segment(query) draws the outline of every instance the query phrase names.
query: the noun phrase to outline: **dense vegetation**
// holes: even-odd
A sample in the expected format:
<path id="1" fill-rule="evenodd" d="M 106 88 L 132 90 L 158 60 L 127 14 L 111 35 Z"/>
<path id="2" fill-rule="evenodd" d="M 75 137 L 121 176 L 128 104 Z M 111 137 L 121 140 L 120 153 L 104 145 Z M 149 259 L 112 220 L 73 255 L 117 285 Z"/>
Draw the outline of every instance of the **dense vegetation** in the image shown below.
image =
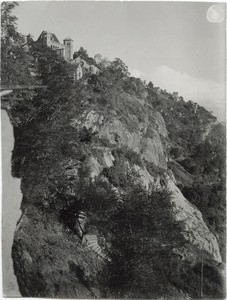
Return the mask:
<path id="1" fill-rule="evenodd" d="M 223 259 L 225 260 L 225 171 L 225 130 L 224 126 L 220 124 L 210 127 L 210 132 L 206 134 L 206 129 L 211 122 L 215 122 L 216 118 L 209 112 L 199 105 L 195 114 L 196 104 L 191 101 L 186 102 L 181 98 L 176 98 L 164 91 L 156 95 L 156 100 L 152 103 L 163 115 L 169 131 L 169 146 L 168 150 L 170 159 L 168 163 L 169 168 L 172 170 L 185 197 L 200 209 L 207 224 L 212 231 L 218 238 L 219 243 Z"/>
<path id="2" fill-rule="evenodd" d="M 85 127 L 78 130 L 69 125 L 69 120 L 81 115 L 87 107 L 102 111 L 107 118 L 113 109 L 130 132 L 138 130 L 138 123 L 143 120 L 147 106 L 152 111 L 159 111 L 165 120 L 169 133 L 168 138 L 164 141 L 169 159 L 168 168 L 173 171 L 178 185 L 187 199 L 199 208 L 207 225 L 217 237 L 224 258 L 225 242 L 225 131 L 220 124 L 211 129 L 210 133 L 204 138 L 204 129 L 217 119 L 199 105 L 195 113 L 195 103 L 185 101 L 175 93 L 171 94 L 130 75 L 128 68 L 123 61 L 117 58 L 112 62 L 96 54 L 96 62 L 102 71 L 96 75 L 86 74 L 81 80 L 73 84 L 72 77 L 72 66 L 57 56 L 55 52 L 48 48 L 35 43 L 26 46 L 23 37 L 16 31 L 16 19 L 12 14 L 12 9 L 18 4 L 4 2 L 2 6 L 2 84 L 42 84 L 47 86 L 46 90 L 15 93 L 14 97 L 23 97 L 24 101 L 11 103 L 10 115 L 14 121 L 17 117 L 20 121 L 14 128 L 16 144 L 13 154 L 14 176 L 23 177 L 22 190 L 27 186 L 33 186 L 32 193 L 34 206 L 46 214 L 56 214 L 60 223 L 75 234 L 75 215 L 80 211 L 86 212 L 88 219 L 87 230 L 105 238 L 106 244 L 105 250 L 109 260 L 99 275 L 99 284 L 102 288 L 103 297 L 151 298 L 161 296 L 183 297 L 187 294 L 195 298 L 200 297 L 200 279 L 201 273 L 200 254 L 192 247 L 195 263 L 181 260 L 174 250 L 175 246 L 179 248 L 185 246 L 178 229 L 180 224 L 173 221 L 170 203 L 171 195 L 167 190 L 151 189 L 147 192 L 140 184 L 137 176 L 128 166 L 138 165 L 142 168 L 146 165 L 147 170 L 154 178 L 162 176 L 165 172 L 163 168 L 142 160 L 139 154 L 126 147 L 112 147 L 112 154 L 115 159 L 112 166 L 103 170 L 100 176 L 94 181 L 90 180 L 87 162 L 92 153 L 91 144 L 107 147 L 111 146 L 107 138 L 97 138 L 96 133 Z M 204 294 L 208 297 L 223 297 L 223 283 L 218 269 L 207 256 L 204 267 Z M 62 173 L 62 162 L 72 161 L 78 165 L 78 174 L 69 176 Z M 81 47 L 74 56 L 82 55 L 89 57 L 88 52 Z M 45 185 L 45 193 L 49 196 L 48 201 L 39 194 Z M 119 197 L 113 188 L 118 188 L 121 192 Z M 29 70 L 32 66 L 34 77 Z M 29 153 L 25 160 L 24 153 Z M 25 176 L 30 173 L 30 178 Z"/>
<path id="3" fill-rule="evenodd" d="M 99 273 L 99 283 L 104 297 L 151 298 L 162 296 L 180 298 L 184 298 L 186 294 L 194 298 L 200 298 L 201 268 L 200 253 L 182 239 L 179 229 L 181 225 L 179 222 L 173 222 L 170 202 L 171 194 L 166 190 L 153 189 L 146 191 L 139 182 L 136 174 L 127 174 L 126 188 L 119 198 L 110 185 L 100 177 L 93 181 L 78 180 L 73 186 L 76 197 L 61 195 L 62 203 L 60 213 L 61 221 L 74 231 L 75 226 L 75 214 L 82 210 L 88 215 L 89 221 L 86 227 L 86 231 L 94 233 L 105 240 L 105 250 L 108 260 L 105 266 Z M 204 258 L 204 277 L 203 294 L 209 297 L 223 298 L 223 280 L 217 267 L 213 266 L 209 256 Z M 192 248 L 195 264 L 181 260 L 176 250 L 184 246 Z"/>

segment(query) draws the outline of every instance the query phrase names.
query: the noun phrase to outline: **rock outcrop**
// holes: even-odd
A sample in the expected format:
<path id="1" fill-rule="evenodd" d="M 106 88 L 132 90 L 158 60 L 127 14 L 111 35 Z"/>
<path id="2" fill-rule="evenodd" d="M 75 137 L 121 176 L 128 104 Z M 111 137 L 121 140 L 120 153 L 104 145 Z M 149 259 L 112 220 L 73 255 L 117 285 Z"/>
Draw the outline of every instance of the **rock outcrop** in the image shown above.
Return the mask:
<path id="1" fill-rule="evenodd" d="M 213 258 L 216 262 L 221 263 L 222 261 L 217 240 L 213 233 L 209 230 L 203 219 L 201 212 L 186 199 L 182 194 L 178 187 L 174 184 L 172 180 L 168 180 L 168 188 L 172 193 L 172 200 L 173 208 L 176 220 L 183 222 L 183 226 L 182 231 L 184 238 L 197 247 L 202 250 L 202 249 L 206 251 L 211 254 Z"/>
<path id="2" fill-rule="evenodd" d="M 169 141 L 168 130 L 162 115 L 144 101 L 142 105 L 140 100 L 134 96 L 125 94 L 116 99 L 122 103 L 108 110 L 97 105 L 88 105 L 84 107 L 82 113 L 78 114 L 76 102 L 65 103 L 52 119 L 41 119 L 33 122 L 31 127 L 20 127 L 18 120 L 14 122 L 16 143 L 13 155 L 13 173 L 23 179 L 21 187 L 23 192 L 22 213 L 15 234 L 13 249 L 13 256 L 15 273 L 17 277 L 20 291 L 23 296 L 42 297 L 51 297 L 90 298 L 102 296 L 97 280 L 99 272 L 105 263 L 105 259 L 97 259 L 97 253 L 104 257 L 97 243 L 95 242 L 96 251 L 92 251 L 81 241 L 81 237 L 62 223 L 60 218 L 62 201 L 78 196 L 73 192 L 74 179 L 79 178 L 81 173 L 85 172 L 93 181 L 99 175 L 105 180 L 109 180 L 104 171 L 109 170 L 118 164 L 119 160 L 114 151 L 121 149 L 127 153 L 125 161 L 120 162 L 121 166 L 128 170 L 135 172 L 147 190 L 153 186 L 168 189 L 172 194 L 171 202 L 174 217 L 173 221 L 181 221 L 181 236 L 199 251 L 203 249 L 216 264 L 222 262 L 216 237 L 210 231 L 204 221 L 201 212 L 186 199 L 176 185 L 173 173 L 167 168 L 167 146 Z M 179 251 L 192 257 L 191 247 L 185 247 Z M 86 233 L 97 241 L 98 228 L 93 232 Z M 143 113 L 143 119 L 138 118 L 137 109 Z M 119 192 L 118 188 L 113 184 L 113 189 Z M 132 111 L 133 104 L 137 108 Z"/>

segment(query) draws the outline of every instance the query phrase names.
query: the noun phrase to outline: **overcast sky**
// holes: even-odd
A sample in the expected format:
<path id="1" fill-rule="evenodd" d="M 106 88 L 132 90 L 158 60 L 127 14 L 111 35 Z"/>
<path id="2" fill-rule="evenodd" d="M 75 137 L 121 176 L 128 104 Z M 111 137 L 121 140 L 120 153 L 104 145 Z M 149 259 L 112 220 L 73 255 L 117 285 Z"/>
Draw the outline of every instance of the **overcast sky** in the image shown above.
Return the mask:
<path id="1" fill-rule="evenodd" d="M 207 20 L 207 9 L 215 3 L 181 2 L 113 2 L 107 1 L 103 2 L 53 1 L 41 1 L 33 2 L 20 2 L 14 12 L 18 19 L 18 30 L 24 34 L 31 33 L 36 40 L 43 29 L 55 33 L 60 41 L 69 36 L 74 40 L 74 51 L 78 50 L 80 46 L 86 48 L 91 56 L 100 53 L 110 59 L 117 57 L 121 58 L 130 68 L 133 75 L 152 82 L 158 86 L 171 92 L 178 91 L 186 100 L 190 99 L 214 111 L 215 115 L 221 120 L 225 120 L 225 32 L 226 26 L 225 21 L 218 23 L 212 23 Z M 225 9 L 225 5 L 220 3 L 215 4 Z"/>

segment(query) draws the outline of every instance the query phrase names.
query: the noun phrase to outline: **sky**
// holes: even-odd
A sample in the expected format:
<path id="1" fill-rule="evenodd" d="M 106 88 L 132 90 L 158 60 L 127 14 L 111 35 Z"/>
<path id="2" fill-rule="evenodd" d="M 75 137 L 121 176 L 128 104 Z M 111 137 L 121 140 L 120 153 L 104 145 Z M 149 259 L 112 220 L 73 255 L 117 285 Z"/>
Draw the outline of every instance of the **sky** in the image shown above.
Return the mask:
<path id="1" fill-rule="evenodd" d="M 18 30 L 24 34 L 31 33 L 36 41 L 43 29 L 55 33 L 60 41 L 69 36 L 74 40 L 74 51 L 78 50 L 82 46 L 87 49 L 91 57 L 98 53 L 112 60 L 117 57 L 121 58 L 130 69 L 132 75 L 154 83 L 154 85 L 171 92 L 176 91 L 186 100 L 192 100 L 213 111 L 219 120 L 225 120 L 225 40 L 226 25 L 224 21 L 219 23 L 207 21 L 207 10 L 213 5 L 219 6 L 225 11 L 225 3 L 197 2 L 166 2 L 99 1 L 22 1 L 14 12 L 18 19 Z"/>

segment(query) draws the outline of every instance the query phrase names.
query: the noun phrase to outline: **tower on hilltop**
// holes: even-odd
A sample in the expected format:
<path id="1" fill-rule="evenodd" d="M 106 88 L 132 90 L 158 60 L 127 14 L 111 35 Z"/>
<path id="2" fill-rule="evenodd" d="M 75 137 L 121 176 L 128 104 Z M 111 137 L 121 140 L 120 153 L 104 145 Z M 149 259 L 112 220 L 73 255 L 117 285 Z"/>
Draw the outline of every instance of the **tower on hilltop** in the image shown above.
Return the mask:
<path id="1" fill-rule="evenodd" d="M 70 37 L 66 37 L 68 38 L 65 38 L 63 42 L 64 42 L 65 48 L 65 58 L 68 62 L 69 61 L 73 59 L 73 41 Z"/>

